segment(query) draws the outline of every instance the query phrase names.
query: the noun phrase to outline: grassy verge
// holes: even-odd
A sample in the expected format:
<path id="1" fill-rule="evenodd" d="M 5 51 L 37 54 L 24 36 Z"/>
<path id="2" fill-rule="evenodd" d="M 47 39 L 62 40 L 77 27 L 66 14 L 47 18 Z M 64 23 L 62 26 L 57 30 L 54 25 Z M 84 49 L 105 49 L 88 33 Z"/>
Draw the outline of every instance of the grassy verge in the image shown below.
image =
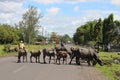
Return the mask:
<path id="1" fill-rule="evenodd" d="M 53 47 L 55 45 L 51 44 L 46 44 L 48 45 L 27 45 L 25 46 L 28 51 L 33 50 L 40 50 L 44 48 Z M 0 45 L 0 57 L 7 56 L 9 56 L 17 54 L 17 52 L 5 52 L 3 51 L 4 47 L 4 45 Z M 17 45 L 13 45 L 11 46 L 16 46 L 17 48 Z"/>
<path id="2" fill-rule="evenodd" d="M 96 65 L 96 68 L 100 70 L 106 77 L 108 77 L 109 80 L 120 80 L 120 64 L 114 64 L 114 60 L 112 59 L 116 58 L 120 58 L 120 55 L 117 54 L 117 52 L 100 52 L 102 53 L 98 54 L 99 56 L 105 64 L 104 66 L 102 66 Z M 107 63 L 105 63 L 105 62 L 106 62 Z"/>

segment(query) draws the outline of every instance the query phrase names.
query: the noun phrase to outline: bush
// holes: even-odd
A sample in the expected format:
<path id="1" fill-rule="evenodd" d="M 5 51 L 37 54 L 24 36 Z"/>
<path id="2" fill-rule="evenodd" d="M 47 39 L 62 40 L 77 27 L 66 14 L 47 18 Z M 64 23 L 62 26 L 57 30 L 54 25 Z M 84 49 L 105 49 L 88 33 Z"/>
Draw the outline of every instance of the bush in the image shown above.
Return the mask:
<path id="1" fill-rule="evenodd" d="M 8 52 L 11 46 L 10 44 L 5 44 L 7 45 L 4 45 L 3 51 Z"/>

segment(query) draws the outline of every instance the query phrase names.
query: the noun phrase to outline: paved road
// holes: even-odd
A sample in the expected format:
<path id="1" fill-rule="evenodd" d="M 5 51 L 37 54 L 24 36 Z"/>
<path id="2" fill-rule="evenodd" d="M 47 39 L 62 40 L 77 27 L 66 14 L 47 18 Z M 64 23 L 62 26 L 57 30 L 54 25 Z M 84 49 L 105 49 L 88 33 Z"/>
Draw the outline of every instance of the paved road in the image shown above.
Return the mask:
<path id="1" fill-rule="evenodd" d="M 67 65 L 63 64 L 59 65 L 53 64 L 53 62 L 50 64 L 46 64 L 34 63 L 30 63 L 28 58 L 28 62 L 26 63 L 16 63 L 17 61 L 17 57 L 13 56 L 9 57 L 0 58 L 0 80 L 108 80 L 100 73 L 101 72 L 97 70 L 93 67 L 88 67 L 85 63 L 80 66 L 74 65 L 74 61 L 72 65 Z M 41 62 L 43 61 L 41 58 Z"/>

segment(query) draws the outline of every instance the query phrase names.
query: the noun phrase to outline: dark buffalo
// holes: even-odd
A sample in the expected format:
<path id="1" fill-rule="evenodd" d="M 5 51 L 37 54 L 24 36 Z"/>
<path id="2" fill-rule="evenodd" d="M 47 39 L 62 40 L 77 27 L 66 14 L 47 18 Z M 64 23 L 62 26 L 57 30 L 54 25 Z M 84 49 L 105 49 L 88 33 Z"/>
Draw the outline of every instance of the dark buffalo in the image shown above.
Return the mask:
<path id="1" fill-rule="evenodd" d="M 72 55 L 70 63 L 70 65 L 72 60 L 75 56 L 76 58 L 76 63 L 79 64 L 80 64 L 80 61 L 78 60 L 82 59 L 83 61 L 83 59 L 87 61 L 88 65 L 90 65 L 90 61 L 91 63 L 92 61 L 93 65 L 97 65 L 95 64 L 97 63 L 102 66 L 102 61 L 98 58 L 97 53 L 98 53 L 96 49 L 92 49 L 82 48 L 78 49 L 80 48 L 75 49 L 73 48 L 71 49 L 72 51 Z"/>
<path id="2" fill-rule="evenodd" d="M 46 60 L 45 59 L 47 55 L 49 58 L 49 63 L 51 63 L 51 57 L 53 57 L 54 58 L 54 62 L 55 64 L 55 52 L 53 48 L 49 49 L 44 48 L 43 51 L 43 59 L 45 64 L 46 62 Z"/>
<path id="3" fill-rule="evenodd" d="M 40 64 L 40 59 L 41 51 L 39 50 L 37 51 L 30 51 L 31 54 L 30 59 L 31 64 L 32 62 L 32 57 L 36 58 L 36 63 L 39 62 Z"/>
<path id="4" fill-rule="evenodd" d="M 55 46 L 56 53 L 58 53 L 60 51 L 66 51 L 68 50 L 64 47 L 59 46 Z"/>
<path id="5" fill-rule="evenodd" d="M 63 58 L 63 65 L 65 60 L 67 65 L 67 54 L 69 54 L 65 51 L 60 51 L 55 55 L 57 55 L 56 64 L 58 59 L 59 61 L 59 65 L 60 63 L 60 59 Z"/>
<path id="6" fill-rule="evenodd" d="M 71 49 L 72 53 L 70 58 L 71 58 L 70 62 L 69 63 L 70 65 L 74 57 L 75 59 L 76 57 L 76 64 L 80 65 L 79 59 L 80 57 L 79 49 L 77 48 L 75 48 L 71 47 Z"/>
<path id="7" fill-rule="evenodd" d="M 18 54 L 18 63 L 22 62 L 21 61 L 21 57 L 23 57 L 23 63 L 25 58 L 26 58 L 26 63 L 27 61 L 27 50 L 23 49 L 19 49 Z"/>
<path id="8" fill-rule="evenodd" d="M 62 46 L 55 46 L 56 54 L 60 52 L 58 51 L 66 51 L 69 56 L 71 57 L 72 53 L 72 52 L 67 50 L 64 46 L 60 47 Z"/>

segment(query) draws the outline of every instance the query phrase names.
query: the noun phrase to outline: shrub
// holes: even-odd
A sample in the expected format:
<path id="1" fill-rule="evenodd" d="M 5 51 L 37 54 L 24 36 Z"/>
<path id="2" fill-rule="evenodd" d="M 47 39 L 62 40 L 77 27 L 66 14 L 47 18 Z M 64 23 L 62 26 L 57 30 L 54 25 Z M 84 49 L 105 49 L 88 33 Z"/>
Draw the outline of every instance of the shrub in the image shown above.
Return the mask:
<path id="1" fill-rule="evenodd" d="M 3 51 L 8 52 L 11 46 L 10 44 L 5 44 L 7 45 L 4 45 Z"/>

